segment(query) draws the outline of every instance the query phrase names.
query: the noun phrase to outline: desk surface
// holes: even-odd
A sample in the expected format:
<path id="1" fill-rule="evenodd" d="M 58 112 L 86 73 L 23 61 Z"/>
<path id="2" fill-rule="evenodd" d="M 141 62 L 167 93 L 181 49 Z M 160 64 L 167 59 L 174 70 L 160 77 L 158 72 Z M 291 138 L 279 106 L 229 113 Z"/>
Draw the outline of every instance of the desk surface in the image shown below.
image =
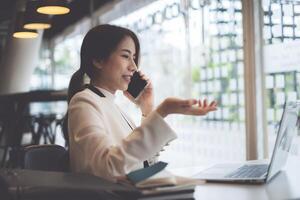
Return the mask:
<path id="1" fill-rule="evenodd" d="M 273 178 L 269 183 L 260 185 L 241 184 L 215 183 L 206 183 L 202 185 L 197 186 L 195 194 L 195 199 L 218 200 L 230 200 L 234 199 L 245 200 L 271 200 L 294 199 L 300 199 L 300 157 L 290 156 L 288 160 L 287 164 L 283 171 Z"/>
<path id="2" fill-rule="evenodd" d="M 254 185 L 248 184 L 216 183 L 207 183 L 197 186 L 194 195 L 194 199 L 217 200 L 230 200 L 234 199 L 245 200 L 271 200 L 294 199 L 300 199 L 300 157 L 290 156 L 287 165 L 284 170 L 275 177 L 267 184 Z M 117 186 L 112 183 L 106 181 L 90 175 L 66 173 L 33 171 L 17 170 L 17 175 L 11 175 L 6 177 L 11 187 L 20 186 L 31 186 L 36 192 L 36 189 L 45 187 L 47 188 L 66 188 L 72 191 L 76 191 L 83 196 L 89 194 L 96 197 L 99 193 L 103 198 L 103 195 L 111 195 L 113 191 L 118 191 L 124 197 L 125 193 L 130 196 L 130 193 L 136 193 L 135 189 L 121 186 L 122 185 Z M 4 170 L 0 170 L 0 175 L 7 172 Z M 192 170 L 184 169 L 184 171 L 190 173 Z M 176 173 L 179 175 L 183 175 L 183 173 Z M 112 199 L 111 196 L 107 199 Z M 47 196 L 49 193 L 49 189 L 48 190 Z"/>

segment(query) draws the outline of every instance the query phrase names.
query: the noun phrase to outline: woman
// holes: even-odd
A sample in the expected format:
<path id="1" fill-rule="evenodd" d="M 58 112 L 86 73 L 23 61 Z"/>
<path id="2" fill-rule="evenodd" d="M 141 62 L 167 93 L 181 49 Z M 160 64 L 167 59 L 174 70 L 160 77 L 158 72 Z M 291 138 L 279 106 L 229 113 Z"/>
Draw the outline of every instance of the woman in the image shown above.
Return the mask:
<path id="1" fill-rule="evenodd" d="M 117 176 L 122 176 L 133 170 L 144 167 L 142 163 L 146 160 L 153 159 L 158 152 L 169 142 L 176 138 L 176 134 L 168 125 L 164 120 L 167 115 L 175 113 L 191 115 L 204 115 L 209 112 L 216 110 L 216 103 L 213 102 L 208 105 L 206 101 L 202 102 L 194 99 L 189 99 L 185 100 L 174 98 L 166 98 L 155 110 L 153 106 L 153 92 L 152 85 L 149 79 L 140 72 L 143 79 L 147 80 L 148 84 L 136 100 L 126 91 L 129 83 L 133 74 L 137 69 L 140 52 L 140 46 L 136 35 L 131 31 L 124 28 L 111 25 L 100 25 L 90 30 L 86 35 L 81 46 L 81 62 L 79 70 L 72 76 L 69 87 L 68 127 L 70 154 L 70 162 L 72 171 L 90 173 L 113 181 Z M 142 122 L 140 126 L 136 127 L 133 122 L 114 102 L 114 95 L 117 90 L 122 90 L 125 96 L 140 107 L 143 116 Z M 85 73 L 90 79 L 90 84 L 85 89 L 82 81 Z"/>

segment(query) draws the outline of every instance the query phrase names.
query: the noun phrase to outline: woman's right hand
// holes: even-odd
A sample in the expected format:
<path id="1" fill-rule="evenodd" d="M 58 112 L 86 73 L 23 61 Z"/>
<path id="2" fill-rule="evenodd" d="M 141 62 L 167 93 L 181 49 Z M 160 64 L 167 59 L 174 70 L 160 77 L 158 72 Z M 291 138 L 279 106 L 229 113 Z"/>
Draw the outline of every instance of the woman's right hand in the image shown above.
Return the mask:
<path id="1" fill-rule="evenodd" d="M 196 116 L 205 115 L 210 112 L 213 111 L 217 110 L 217 102 L 215 101 L 208 103 L 206 99 L 202 101 L 201 100 L 191 99 L 182 99 L 171 97 L 166 99 L 158 106 L 156 110 L 163 118 L 170 114 L 175 114 L 194 115 Z"/>

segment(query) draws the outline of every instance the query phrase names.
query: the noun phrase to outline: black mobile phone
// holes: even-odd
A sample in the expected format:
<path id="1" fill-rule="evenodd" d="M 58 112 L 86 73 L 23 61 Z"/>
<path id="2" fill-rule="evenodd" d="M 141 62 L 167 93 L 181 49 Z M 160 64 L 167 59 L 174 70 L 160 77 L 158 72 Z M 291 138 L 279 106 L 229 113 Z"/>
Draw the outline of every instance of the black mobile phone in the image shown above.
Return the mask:
<path id="1" fill-rule="evenodd" d="M 137 98 L 140 93 L 144 88 L 147 84 L 147 81 L 141 78 L 140 74 L 136 71 L 136 73 L 135 71 L 128 86 L 127 92 L 128 92 L 135 98 Z"/>

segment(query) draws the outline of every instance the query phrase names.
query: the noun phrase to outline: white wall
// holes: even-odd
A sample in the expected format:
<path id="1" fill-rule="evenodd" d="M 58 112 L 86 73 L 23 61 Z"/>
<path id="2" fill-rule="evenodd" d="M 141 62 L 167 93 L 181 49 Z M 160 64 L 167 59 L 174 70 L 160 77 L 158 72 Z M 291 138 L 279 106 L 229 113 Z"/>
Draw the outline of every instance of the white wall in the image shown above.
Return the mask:
<path id="1" fill-rule="evenodd" d="M 43 31 L 39 31 L 39 37 L 32 39 L 19 39 L 11 37 L 7 44 L 7 48 L 2 58 L 2 62 L 0 68 L 0 94 L 5 94 L 29 91 L 30 85 L 30 79 L 34 69 L 36 67 L 39 55 L 39 51 L 41 44 L 42 39 Z"/>

